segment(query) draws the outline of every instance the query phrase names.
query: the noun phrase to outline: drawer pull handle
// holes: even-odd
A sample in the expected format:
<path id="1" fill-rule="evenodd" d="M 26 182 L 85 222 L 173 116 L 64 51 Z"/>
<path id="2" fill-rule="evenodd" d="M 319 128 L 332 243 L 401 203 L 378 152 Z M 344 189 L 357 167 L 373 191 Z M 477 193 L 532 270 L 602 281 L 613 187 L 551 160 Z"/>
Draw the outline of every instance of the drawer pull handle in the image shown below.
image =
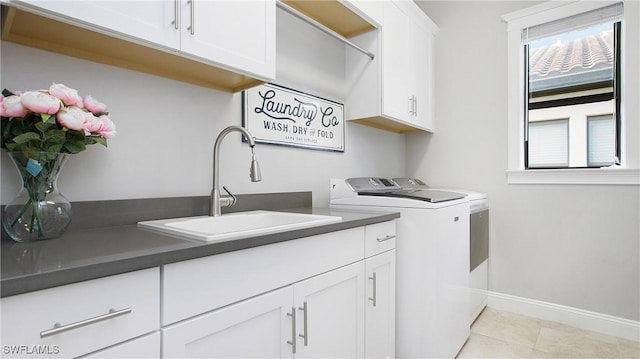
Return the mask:
<path id="1" fill-rule="evenodd" d="M 376 272 L 373 272 L 372 276 L 367 278 L 371 280 L 372 280 L 373 285 L 372 289 L 373 293 L 373 296 L 368 298 L 368 300 L 372 301 L 373 307 L 376 307 L 377 303 L 377 277 Z"/>
<path id="2" fill-rule="evenodd" d="M 99 322 L 107 320 L 120 316 L 128 314 L 132 312 L 132 308 L 125 308 L 127 309 L 118 310 L 110 309 L 108 313 L 91 318 L 83 320 L 73 323 L 65 325 L 61 325 L 60 323 L 56 323 L 52 329 L 47 330 L 40 332 L 40 337 L 43 338 L 60 333 L 85 326 L 93 324 Z"/>
<path id="3" fill-rule="evenodd" d="M 303 311 L 303 334 L 299 334 L 299 338 L 300 337 L 304 339 L 304 346 L 308 346 L 308 306 L 306 301 L 303 301 L 303 306 L 298 308 L 299 310 Z"/>
<path id="4" fill-rule="evenodd" d="M 397 237 L 394 235 L 385 235 L 387 236 L 381 238 L 379 237 L 375 239 L 379 242 L 383 242 Z"/>
<path id="5" fill-rule="evenodd" d="M 296 354 L 297 349 L 296 340 L 296 308 L 292 306 L 291 310 L 292 309 L 291 313 L 286 312 L 286 315 L 291 317 L 292 319 L 292 329 L 291 327 L 292 333 L 292 337 L 290 341 L 287 341 L 287 344 L 290 344 L 292 347 L 292 354 Z"/>

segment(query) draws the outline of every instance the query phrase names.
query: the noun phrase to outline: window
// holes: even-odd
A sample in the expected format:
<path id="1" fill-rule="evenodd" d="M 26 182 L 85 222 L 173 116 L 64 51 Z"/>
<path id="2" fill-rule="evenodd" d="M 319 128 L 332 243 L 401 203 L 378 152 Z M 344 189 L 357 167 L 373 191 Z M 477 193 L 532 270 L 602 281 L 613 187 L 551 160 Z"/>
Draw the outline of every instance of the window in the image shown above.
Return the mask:
<path id="1" fill-rule="evenodd" d="M 543 168 L 596 167 L 609 166 L 619 162 L 615 157 L 620 155 L 620 140 L 616 129 L 619 125 L 611 127 L 614 131 L 612 136 L 600 136 L 598 145 L 614 149 L 614 158 L 591 161 L 588 156 L 594 152 L 588 147 L 592 144 L 587 137 L 588 118 L 598 114 L 606 114 L 620 123 L 620 95 L 617 89 L 619 69 L 620 19 L 622 12 L 622 3 L 522 29 L 522 38 L 525 54 L 524 69 L 526 96 L 524 136 L 525 168 L 530 169 Z M 544 113 L 567 118 L 562 123 L 544 118 Z"/>
<path id="2" fill-rule="evenodd" d="M 576 0 L 572 1 L 549 1 L 502 16 L 507 25 L 508 59 L 507 118 L 507 183 L 512 184 L 640 184 L 640 106 L 637 100 L 640 94 L 640 63 L 640 1 L 600 1 Z M 585 46 L 594 50 L 576 49 Z"/>

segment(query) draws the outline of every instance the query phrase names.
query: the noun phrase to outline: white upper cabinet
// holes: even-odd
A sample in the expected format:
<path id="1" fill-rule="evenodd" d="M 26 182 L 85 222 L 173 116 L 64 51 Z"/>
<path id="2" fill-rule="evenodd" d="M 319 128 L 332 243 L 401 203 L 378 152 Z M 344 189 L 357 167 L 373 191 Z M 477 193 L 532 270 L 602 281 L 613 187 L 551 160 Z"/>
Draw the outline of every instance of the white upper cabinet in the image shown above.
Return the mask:
<path id="1" fill-rule="evenodd" d="M 81 1 L 61 1 L 21 0 L 10 2 L 14 4 L 23 4 L 36 11 L 41 11 L 45 14 L 54 14 L 84 27 L 91 27 L 105 32 L 118 33 L 122 36 L 131 37 L 179 50 L 180 42 L 180 34 L 177 30 L 179 23 L 179 7 L 177 1 Z"/>
<path id="2" fill-rule="evenodd" d="M 275 78 L 275 1 L 216 1 L 182 0 L 180 4 L 181 8 L 181 27 L 182 35 L 181 50 L 186 53 L 227 66 L 240 69 L 244 72 L 267 78 Z"/>
<path id="3" fill-rule="evenodd" d="M 413 96 L 412 111 L 409 112 L 411 122 L 421 129 L 434 132 L 434 128 L 433 119 L 434 115 L 433 92 L 433 42 L 434 38 L 433 34 L 425 22 L 419 21 L 413 21 L 409 23 L 411 27 L 410 34 L 411 35 L 410 42 L 411 46 L 408 66 L 416 76 L 410 76 L 409 99 Z"/>
<path id="4" fill-rule="evenodd" d="M 235 92 L 275 78 L 276 27 L 275 0 L 255 1 L 163 0 L 133 1 L 102 1 L 84 0 L 68 1 L 10 0 L 6 26 L 3 30 L 3 39 L 64 54 L 162 76 L 231 92 Z"/>
<path id="5" fill-rule="evenodd" d="M 432 55 L 433 47 L 433 36 L 438 30 L 437 26 L 429 19 L 415 3 L 408 1 L 384 1 L 383 6 L 383 22 L 381 30 L 363 34 L 350 40 L 377 55 L 372 61 L 353 50 L 347 49 L 346 61 L 347 83 L 347 118 L 356 122 L 396 132 L 426 131 L 433 132 L 433 96 L 431 87 L 433 67 Z"/>

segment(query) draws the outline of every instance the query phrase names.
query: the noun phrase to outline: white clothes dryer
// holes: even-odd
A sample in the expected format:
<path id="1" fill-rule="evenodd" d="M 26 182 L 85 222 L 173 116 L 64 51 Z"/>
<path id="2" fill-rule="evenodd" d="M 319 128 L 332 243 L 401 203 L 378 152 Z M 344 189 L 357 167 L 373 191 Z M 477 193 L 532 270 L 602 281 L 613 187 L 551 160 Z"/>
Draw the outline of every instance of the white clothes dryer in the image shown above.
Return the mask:
<path id="1" fill-rule="evenodd" d="M 470 325 L 474 322 L 482 311 L 488 305 L 488 277 L 489 255 L 489 201 L 488 194 L 459 189 L 443 189 L 446 191 L 452 191 L 466 194 L 470 205 L 470 236 L 469 240 L 470 252 L 469 262 L 470 268 L 469 278 L 470 298 L 470 313 L 469 321 Z M 421 188 L 435 190 L 419 179 L 415 178 L 394 178 L 393 181 L 399 186 L 404 189 L 417 189 Z"/>
<path id="2" fill-rule="evenodd" d="M 346 210 L 399 212 L 401 216 L 397 221 L 396 258 L 396 358 L 454 358 L 470 335 L 469 313 L 469 200 L 465 194 L 448 191 L 426 189 L 403 189 L 390 179 L 361 177 L 357 178 L 331 180 L 331 208 Z"/>

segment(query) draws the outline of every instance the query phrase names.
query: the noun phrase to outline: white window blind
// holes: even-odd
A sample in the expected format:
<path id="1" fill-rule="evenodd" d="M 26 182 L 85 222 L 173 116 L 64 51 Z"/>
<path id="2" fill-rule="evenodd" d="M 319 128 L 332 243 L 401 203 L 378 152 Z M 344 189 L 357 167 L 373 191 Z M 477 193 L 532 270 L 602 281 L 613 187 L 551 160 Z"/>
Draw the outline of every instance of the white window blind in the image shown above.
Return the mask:
<path id="1" fill-rule="evenodd" d="M 598 166 L 611 165 L 615 163 L 615 123 L 613 115 L 602 115 L 600 116 L 590 116 L 586 119 L 588 124 L 587 133 L 588 138 L 587 145 L 588 166 Z"/>
<path id="2" fill-rule="evenodd" d="M 563 119 L 549 121 L 529 122 L 528 158 L 529 162 L 528 164 L 530 168 L 551 167 L 567 167 L 569 164 L 569 126 L 568 128 L 569 119 Z"/>
<path id="3" fill-rule="evenodd" d="M 608 22 L 612 23 L 621 20 L 623 16 L 623 3 L 617 3 L 605 7 L 557 20 L 522 29 L 522 42 L 527 43 L 535 40 L 568 32 L 583 29 L 591 26 Z"/>

